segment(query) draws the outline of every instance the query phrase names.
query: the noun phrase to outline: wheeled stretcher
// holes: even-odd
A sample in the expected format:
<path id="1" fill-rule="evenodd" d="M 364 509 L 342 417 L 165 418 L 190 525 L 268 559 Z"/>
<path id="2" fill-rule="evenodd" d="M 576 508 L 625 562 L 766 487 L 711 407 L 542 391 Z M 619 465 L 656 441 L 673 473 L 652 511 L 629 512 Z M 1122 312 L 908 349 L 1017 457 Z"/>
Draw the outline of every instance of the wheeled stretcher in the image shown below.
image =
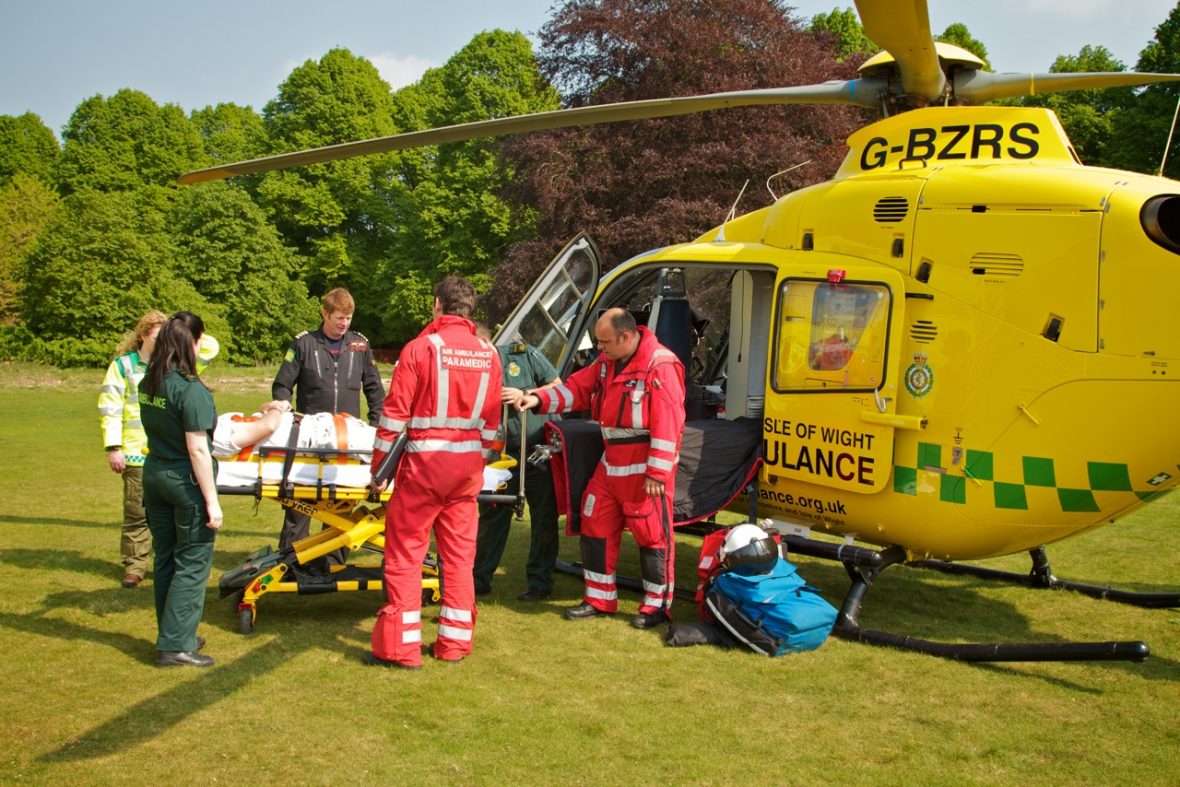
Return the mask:
<path id="1" fill-rule="evenodd" d="M 219 583 L 221 598 L 237 594 L 240 629 L 244 635 L 253 632 L 259 599 L 272 592 L 308 595 L 345 591 L 383 590 L 382 565 L 361 566 L 350 563 L 319 569 L 322 557 L 342 549 L 350 557 L 362 550 L 384 555 L 385 505 L 394 489 L 377 494 L 367 487 L 371 469 L 363 452 L 337 449 L 299 449 L 263 446 L 246 461 L 219 462 L 217 481 L 219 495 L 252 495 L 258 500 L 274 500 L 281 506 L 307 515 L 323 524 L 323 529 L 280 551 L 267 546 L 251 554 L 241 565 L 222 574 Z M 522 486 L 512 494 L 505 489 L 514 460 L 505 459 L 486 466 L 480 502 L 522 506 Z M 422 567 L 423 603 L 439 600 L 439 563 L 429 553 Z"/>

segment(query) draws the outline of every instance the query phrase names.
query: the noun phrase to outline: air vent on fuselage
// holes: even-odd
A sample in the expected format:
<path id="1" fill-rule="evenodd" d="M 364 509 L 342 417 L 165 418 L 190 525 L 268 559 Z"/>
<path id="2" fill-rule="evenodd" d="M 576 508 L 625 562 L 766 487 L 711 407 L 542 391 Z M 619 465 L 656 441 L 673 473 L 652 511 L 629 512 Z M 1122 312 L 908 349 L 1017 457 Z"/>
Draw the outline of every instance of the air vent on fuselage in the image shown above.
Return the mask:
<path id="1" fill-rule="evenodd" d="M 895 223 L 903 221 L 908 214 L 909 202 L 905 197 L 884 197 L 878 201 L 874 207 L 873 214 L 876 221 L 882 223 Z"/>
<path id="2" fill-rule="evenodd" d="M 1018 277 L 1023 273 L 1024 263 L 1021 257 L 1013 254 L 991 253 L 978 253 L 972 256 L 969 265 L 972 274 L 982 276 L 1001 277 Z"/>
<path id="3" fill-rule="evenodd" d="M 910 326 L 910 334 L 912 339 L 918 343 L 931 343 L 936 339 L 938 332 L 937 326 L 931 320 L 915 320 Z"/>

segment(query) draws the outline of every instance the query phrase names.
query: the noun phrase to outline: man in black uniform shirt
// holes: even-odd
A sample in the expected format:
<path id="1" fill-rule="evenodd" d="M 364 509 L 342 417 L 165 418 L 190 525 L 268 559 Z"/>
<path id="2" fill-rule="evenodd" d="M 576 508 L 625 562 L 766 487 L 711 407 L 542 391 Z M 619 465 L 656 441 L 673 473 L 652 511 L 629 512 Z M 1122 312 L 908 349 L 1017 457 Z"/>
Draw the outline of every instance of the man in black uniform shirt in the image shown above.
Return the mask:
<path id="1" fill-rule="evenodd" d="M 335 288 L 323 297 L 321 328 L 298 334 L 286 354 L 272 385 L 272 399 L 290 402 L 294 393 L 294 409 L 304 415 L 325 412 L 348 414 L 361 419 L 360 394 L 363 389 L 368 406 L 367 417 L 369 425 L 376 425 L 381 413 L 385 390 L 366 337 L 349 329 L 355 309 L 355 302 L 347 289 Z M 307 536 L 309 531 L 310 517 L 287 509 L 279 542 L 280 550 Z M 343 562 L 343 556 L 329 555 L 329 562 Z"/>

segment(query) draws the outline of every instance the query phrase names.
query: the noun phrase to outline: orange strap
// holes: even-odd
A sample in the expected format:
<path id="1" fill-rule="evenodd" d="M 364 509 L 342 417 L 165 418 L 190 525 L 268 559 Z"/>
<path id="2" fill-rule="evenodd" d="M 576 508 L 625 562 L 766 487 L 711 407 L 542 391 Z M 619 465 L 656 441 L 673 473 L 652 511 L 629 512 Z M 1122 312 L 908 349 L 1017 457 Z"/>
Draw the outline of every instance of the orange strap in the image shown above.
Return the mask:
<path id="1" fill-rule="evenodd" d="M 337 413 L 333 417 L 336 433 L 336 447 L 341 451 L 346 451 L 348 448 L 348 443 L 347 422 L 345 414 Z M 349 457 L 341 452 L 338 456 L 338 464 L 347 464 Z"/>
<path id="2" fill-rule="evenodd" d="M 242 448 L 237 457 L 237 461 L 249 461 L 255 446 L 252 444 Z M 233 415 L 230 420 L 235 423 L 243 423 L 261 420 L 261 417 L 238 415 Z"/>

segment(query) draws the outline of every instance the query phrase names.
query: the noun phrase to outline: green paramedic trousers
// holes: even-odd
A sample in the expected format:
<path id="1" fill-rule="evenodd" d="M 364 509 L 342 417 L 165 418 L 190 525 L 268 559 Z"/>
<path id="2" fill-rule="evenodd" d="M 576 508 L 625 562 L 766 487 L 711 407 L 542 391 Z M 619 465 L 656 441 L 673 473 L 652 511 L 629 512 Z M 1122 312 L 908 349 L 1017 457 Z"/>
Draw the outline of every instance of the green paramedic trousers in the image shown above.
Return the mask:
<path id="1" fill-rule="evenodd" d="M 211 570 L 215 531 L 204 525 L 208 521 L 204 501 L 187 461 L 174 463 L 154 462 L 149 458 L 145 466 L 143 483 L 145 512 L 152 535 L 155 553 L 153 585 L 158 626 L 157 650 L 162 651 L 196 651 L 197 628 L 202 616 L 207 584 Z"/>

